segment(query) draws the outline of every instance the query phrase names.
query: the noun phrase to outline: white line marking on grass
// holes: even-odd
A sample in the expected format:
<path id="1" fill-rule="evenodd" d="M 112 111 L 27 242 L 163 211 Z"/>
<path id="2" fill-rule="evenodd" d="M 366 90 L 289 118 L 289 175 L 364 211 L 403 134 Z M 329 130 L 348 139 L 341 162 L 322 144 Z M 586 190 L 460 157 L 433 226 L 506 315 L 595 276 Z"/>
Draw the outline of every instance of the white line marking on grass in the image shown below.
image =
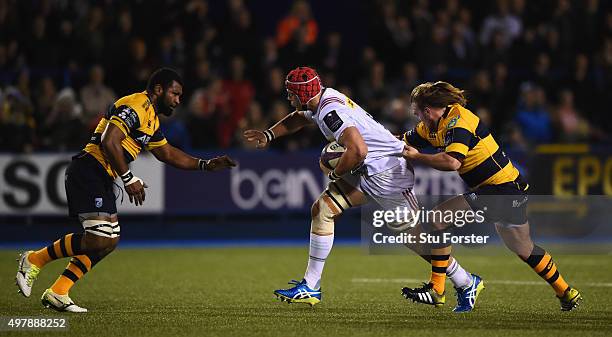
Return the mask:
<path id="1" fill-rule="evenodd" d="M 398 278 L 353 278 L 350 282 L 357 283 L 422 283 L 424 279 Z M 485 284 L 519 285 L 549 285 L 544 280 L 540 281 L 526 281 L 504 280 L 495 280 L 485 279 Z M 590 282 L 580 283 L 581 285 L 593 287 L 612 287 L 612 283 Z"/>

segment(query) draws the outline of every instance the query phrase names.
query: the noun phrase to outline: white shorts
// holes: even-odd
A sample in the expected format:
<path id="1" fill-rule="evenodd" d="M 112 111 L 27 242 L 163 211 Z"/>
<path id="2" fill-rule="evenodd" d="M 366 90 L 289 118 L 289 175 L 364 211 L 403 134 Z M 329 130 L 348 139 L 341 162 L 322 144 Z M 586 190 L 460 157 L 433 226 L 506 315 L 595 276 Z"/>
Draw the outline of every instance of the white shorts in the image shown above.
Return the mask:
<path id="1" fill-rule="evenodd" d="M 419 207 L 417 199 L 413 192 L 414 182 L 415 182 L 414 171 L 411 165 L 404 160 L 401 160 L 399 165 L 371 176 L 362 175 L 360 176 L 350 175 L 343 176 L 342 179 L 365 194 L 369 199 L 373 200 L 385 210 L 393 210 L 406 207 L 409 209 L 417 210 Z"/>

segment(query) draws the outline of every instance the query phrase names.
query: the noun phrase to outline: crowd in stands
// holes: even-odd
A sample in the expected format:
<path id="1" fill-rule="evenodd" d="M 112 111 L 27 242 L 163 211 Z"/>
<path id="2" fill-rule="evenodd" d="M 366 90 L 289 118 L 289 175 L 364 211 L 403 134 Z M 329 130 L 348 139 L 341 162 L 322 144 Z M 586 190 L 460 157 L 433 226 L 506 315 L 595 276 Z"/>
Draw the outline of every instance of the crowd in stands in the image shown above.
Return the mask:
<path id="1" fill-rule="evenodd" d="M 190 0 L 121 1 L 51 0 L 30 1 L 0 0 L 0 152 L 23 153 L 35 151 L 75 151 L 83 147 L 106 108 L 121 96 L 143 90 L 150 73 L 163 65 L 177 69 L 185 79 L 183 102 L 173 117 L 161 121 L 168 141 L 183 149 L 249 148 L 240 135 L 247 128 L 265 129 L 290 112 L 283 81 L 286 72 L 298 65 L 311 65 L 320 72 L 324 86 L 334 87 L 353 99 L 394 133 L 405 131 L 417 123 L 409 108 L 409 95 L 413 87 L 425 81 L 444 80 L 466 90 L 468 105 L 508 148 L 525 149 L 544 143 L 612 143 L 612 119 L 608 110 L 612 103 L 612 6 L 604 0 L 504 0 L 490 1 L 464 0 L 387 0 L 347 2 L 346 6 L 357 6 L 360 17 L 337 16 L 343 26 L 359 25 L 367 33 L 357 39 L 345 30 L 321 24 L 317 14 L 326 11 L 325 2 L 300 0 L 278 3 L 288 9 L 284 15 L 254 15 L 255 1 L 232 0 L 222 1 Z M 294 137 L 274 143 L 274 148 L 290 151 L 321 146 L 324 138 L 312 127 Z M 273 33 L 261 28 L 263 22 L 276 22 Z"/>

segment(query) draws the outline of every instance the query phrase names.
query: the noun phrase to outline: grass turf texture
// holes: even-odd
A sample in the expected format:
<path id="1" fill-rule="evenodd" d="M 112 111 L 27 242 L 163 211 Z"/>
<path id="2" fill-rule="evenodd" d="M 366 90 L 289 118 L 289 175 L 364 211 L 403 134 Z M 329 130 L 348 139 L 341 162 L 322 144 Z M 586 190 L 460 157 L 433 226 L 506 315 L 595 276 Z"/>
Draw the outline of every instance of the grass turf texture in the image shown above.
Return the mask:
<path id="1" fill-rule="evenodd" d="M 72 289 L 71 298 L 91 311 L 86 314 L 62 314 L 43 308 L 40 303 L 40 295 L 55 279 L 67 263 L 68 259 L 53 262 L 43 269 L 28 300 L 17 293 L 13 281 L 16 270 L 17 251 L 0 250 L 0 316 L 64 316 L 69 318 L 70 329 L 66 332 L 0 332 L 0 335 L 107 336 L 213 336 L 436 336 L 453 333 L 483 336 L 609 336 L 612 332 L 612 287 L 600 285 L 612 280 L 612 255 L 557 255 L 553 255 L 566 279 L 582 291 L 585 300 L 576 311 L 560 312 L 558 301 L 549 287 L 522 262 L 510 253 L 502 252 L 492 256 L 469 250 L 458 255 L 459 261 L 470 270 L 479 273 L 486 280 L 540 281 L 536 284 L 524 285 L 490 283 L 482 293 L 475 311 L 468 314 L 455 314 L 451 312 L 455 303 L 454 291 L 448 283 L 447 306 L 438 309 L 409 302 L 400 295 L 400 288 L 408 284 L 398 283 L 397 278 L 427 279 L 429 266 L 414 255 L 394 256 L 367 256 L 357 247 L 335 247 L 327 263 L 323 286 L 323 302 L 313 308 L 303 304 L 288 304 L 275 299 L 271 291 L 286 286 L 286 281 L 303 276 L 307 255 L 306 247 L 273 248 L 119 249 L 98 265 Z M 358 281 L 364 279 L 390 279 L 374 282 Z"/>

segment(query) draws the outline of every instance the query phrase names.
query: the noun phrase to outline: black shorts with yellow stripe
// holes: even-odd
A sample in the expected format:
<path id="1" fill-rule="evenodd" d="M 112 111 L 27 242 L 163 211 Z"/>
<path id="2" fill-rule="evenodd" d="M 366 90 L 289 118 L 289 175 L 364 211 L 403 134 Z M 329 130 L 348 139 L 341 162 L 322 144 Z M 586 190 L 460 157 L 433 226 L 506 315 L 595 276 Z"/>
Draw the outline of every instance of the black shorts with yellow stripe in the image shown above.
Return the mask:
<path id="1" fill-rule="evenodd" d="M 493 223 L 499 223 L 506 226 L 521 225 L 527 223 L 527 215 L 528 195 L 527 190 L 529 185 L 519 176 L 515 181 L 494 185 L 483 185 L 469 192 L 463 194 L 470 207 L 475 211 L 482 211 L 486 222 Z"/>

